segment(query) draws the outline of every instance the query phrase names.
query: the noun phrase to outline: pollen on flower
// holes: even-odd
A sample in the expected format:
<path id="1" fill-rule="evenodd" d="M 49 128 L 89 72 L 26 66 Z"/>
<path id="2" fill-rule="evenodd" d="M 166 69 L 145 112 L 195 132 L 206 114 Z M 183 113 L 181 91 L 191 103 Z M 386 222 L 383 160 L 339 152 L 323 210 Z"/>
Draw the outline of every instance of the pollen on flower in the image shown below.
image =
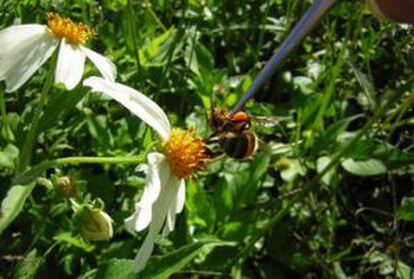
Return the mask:
<path id="1" fill-rule="evenodd" d="M 205 148 L 203 139 L 195 135 L 193 129 L 187 130 L 177 128 L 172 130 L 169 137 L 165 143 L 164 146 L 165 153 L 173 175 L 179 178 L 185 178 L 194 176 L 195 171 L 202 170 L 204 169 L 205 163 L 208 159 L 205 153 L 206 149 Z"/>
<path id="2" fill-rule="evenodd" d="M 59 14 L 53 13 L 46 13 L 47 25 L 53 34 L 59 39 L 66 38 L 69 43 L 74 44 L 78 44 L 85 43 L 93 37 L 95 33 L 93 29 L 86 25 L 82 23 L 75 23 L 68 18 L 61 17 Z"/>

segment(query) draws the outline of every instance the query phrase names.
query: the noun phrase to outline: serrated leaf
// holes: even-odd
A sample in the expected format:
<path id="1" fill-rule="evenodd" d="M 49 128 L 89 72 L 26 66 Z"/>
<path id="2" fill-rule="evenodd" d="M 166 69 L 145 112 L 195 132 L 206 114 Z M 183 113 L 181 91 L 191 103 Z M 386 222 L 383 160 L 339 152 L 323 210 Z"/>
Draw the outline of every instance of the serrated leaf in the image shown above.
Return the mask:
<path id="1" fill-rule="evenodd" d="M 0 234 L 4 233 L 3 232 L 9 225 L 18 215 L 23 208 L 24 203 L 27 198 L 31 193 L 35 185 L 34 183 L 27 185 L 15 185 L 10 188 L 6 196 L 3 200 L 1 204 L 0 219 Z"/>
<path id="2" fill-rule="evenodd" d="M 347 171 L 355 175 L 360 176 L 371 176 L 383 174 L 387 172 L 387 168 L 386 167 L 381 161 L 374 159 L 367 160 L 363 161 L 356 161 L 352 159 L 347 159 L 341 163 L 342 167 Z"/>
<path id="3" fill-rule="evenodd" d="M 77 237 L 72 236 L 69 232 L 64 232 L 55 236 L 54 239 L 55 240 L 59 242 L 63 242 L 75 247 L 79 248 L 87 252 L 90 252 L 94 250 L 95 248 L 96 247 L 92 244 L 86 242 L 82 239 Z"/>

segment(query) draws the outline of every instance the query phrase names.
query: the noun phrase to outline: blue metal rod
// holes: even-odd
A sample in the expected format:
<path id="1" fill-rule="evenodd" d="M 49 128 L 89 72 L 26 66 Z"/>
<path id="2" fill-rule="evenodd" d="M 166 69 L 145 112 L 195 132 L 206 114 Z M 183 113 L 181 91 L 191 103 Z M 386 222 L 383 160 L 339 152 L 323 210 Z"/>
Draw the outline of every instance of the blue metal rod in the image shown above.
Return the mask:
<path id="1" fill-rule="evenodd" d="M 323 16 L 338 0 L 316 0 L 308 10 L 279 48 L 277 52 L 272 57 L 258 75 L 246 93 L 242 97 L 230 113 L 232 114 L 240 110 L 249 99 L 253 97 L 270 77 L 274 74 L 276 70 L 288 56 L 302 41 L 308 34 Z"/>

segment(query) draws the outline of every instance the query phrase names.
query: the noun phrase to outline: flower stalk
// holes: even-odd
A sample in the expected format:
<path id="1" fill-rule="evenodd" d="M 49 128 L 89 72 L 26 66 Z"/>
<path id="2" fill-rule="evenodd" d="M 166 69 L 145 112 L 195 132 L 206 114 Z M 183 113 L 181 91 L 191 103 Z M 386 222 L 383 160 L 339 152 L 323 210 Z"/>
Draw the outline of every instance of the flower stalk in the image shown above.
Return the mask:
<path id="1" fill-rule="evenodd" d="M 126 156 L 124 157 L 74 157 L 60 158 L 53 161 L 55 166 L 58 166 L 72 164 L 137 164 L 141 163 L 145 161 L 145 156 Z"/>
<path id="2" fill-rule="evenodd" d="M 13 180 L 13 184 L 27 184 L 34 180 L 36 176 L 48 169 L 54 167 L 65 165 L 90 164 L 139 164 L 143 163 L 146 159 L 146 154 L 141 156 L 136 156 L 114 157 L 70 157 L 55 159 L 56 160 L 45 161 L 39 164 L 34 166 L 28 170 L 27 170 L 16 175 Z"/>
<path id="3" fill-rule="evenodd" d="M 23 144 L 21 153 L 19 157 L 19 161 L 17 169 L 17 173 L 23 172 L 31 162 L 34 142 L 37 138 L 38 134 L 39 125 L 43 110 L 45 106 L 47 101 L 48 95 L 53 84 L 56 61 L 56 55 L 54 55 L 50 63 L 49 69 L 47 75 L 40 97 L 39 101 L 34 111 L 32 123 L 27 133 Z"/>

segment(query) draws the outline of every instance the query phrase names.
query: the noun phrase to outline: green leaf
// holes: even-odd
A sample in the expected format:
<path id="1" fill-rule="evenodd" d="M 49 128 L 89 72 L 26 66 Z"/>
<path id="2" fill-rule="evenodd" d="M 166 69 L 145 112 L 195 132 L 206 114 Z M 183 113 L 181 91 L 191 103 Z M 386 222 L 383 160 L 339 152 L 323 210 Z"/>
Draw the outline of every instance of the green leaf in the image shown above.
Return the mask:
<path id="1" fill-rule="evenodd" d="M 317 154 L 323 151 L 327 152 L 336 147 L 335 143 L 338 136 L 347 129 L 348 125 L 354 120 L 360 116 L 353 116 L 355 117 L 351 117 L 344 119 L 343 119 L 329 126 L 324 133 L 315 140 L 315 143 L 312 151 L 316 154 Z"/>
<path id="2" fill-rule="evenodd" d="M 88 129 L 91 135 L 94 140 L 93 147 L 97 148 L 100 152 L 104 153 L 112 148 L 113 144 L 113 138 L 108 128 L 107 122 L 107 118 L 102 115 L 96 116 L 91 114 L 93 113 L 87 108 L 86 119 Z"/>
<path id="3" fill-rule="evenodd" d="M 251 165 L 249 174 L 248 179 L 244 184 L 241 188 L 241 192 L 239 201 L 239 205 L 246 204 L 250 203 L 256 199 L 256 193 L 258 189 L 259 185 L 259 181 L 264 177 L 268 168 L 270 161 L 271 154 L 270 150 L 267 148 L 256 155 Z"/>
<path id="4" fill-rule="evenodd" d="M 414 197 L 405 197 L 402 201 L 401 205 L 398 211 L 398 215 L 400 219 L 407 221 L 414 221 Z"/>
<path id="5" fill-rule="evenodd" d="M 69 92 L 65 90 L 65 91 L 61 92 L 57 92 L 49 97 L 50 99 L 45 109 L 40 125 L 40 131 L 44 131 L 49 128 L 57 121 L 64 118 L 64 116 L 68 114 L 83 97 L 87 93 L 87 88 L 80 86 L 74 90 Z"/>
<path id="6" fill-rule="evenodd" d="M 373 154 L 374 152 L 383 146 L 383 144 L 379 142 L 372 140 L 368 139 L 370 140 L 361 140 L 353 146 L 353 149 L 347 155 L 348 158 L 352 158 L 356 161 L 363 161 L 371 159 L 374 157 Z"/>
<path id="7" fill-rule="evenodd" d="M 33 278 L 35 277 L 38 270 L 43 261 L 42 257 L 37 256 L 37 250 L 33 249 L 30 253 L 25 256 L 23 260 L 19 263 L 16 269 L 16 271 L 13 277 L 13 278 L 20 279 L 26 279 Z"/>
<path id="8" fill-rule="evenodd" d="M 233 246 L 234 242 L 225 242 L 217 240 L 205 240 L 187 245 L 169 254 L 162 256 L 156 256 L 151 258 L 147 264 L 146 268 L 137 276 L 134 272 L 134 260 L 118 259 L 114 259 L 101 266 L 98 270 L 96 278 L 110 279 L 115 278 L 119 279 L 140 278 L 144 278 L 159 279 L 168 278 L 172 275 L 180 270 L 202 252 L 215 246 Z"/>
<path id="9" fill-rule="evenodd" d="M 371 106 L 372 109 L 375 109 L 376 106 L 375 101 L 376 92 L 375 88 L 372 83 L 368 80 L 367 76 L 363 73 L 355 66 L 351 60 L 348 60 L 348 62 L 357 79 L 358 82 L 361 86 L 364 91 L 365 94 L 363 99 L 366 99 L 365 105 Z"/>
<path id="10" fill-rule="evenodd" d="M 16 161 L 18 157 L 19 151 L 14 145 L 9 144 L 3 149 L 5 150 L 0 151 L 0 167 L 2 167 L 10 169 L 14 169 L 16 165 Z"/>
<path id="11" fill-rule="evenodd" d="M 133 260 L 125 259 L 112 259 L 105 264 L 99 267 L 97 274 L 95 278 L 107 279 L 111 279 L 115 278 L 120 279 L 128 279 L 137 278 L 137 274 L 135 274 L 134 269 L 134 262 Z"/>
<path id="12" fill-rule="evenodd" d="M 330 158 L 326 156 L 318 158 L 317 163 L 317 171 L 318 173 L 322 172 L 325 168 L 327 166 L 332 162 L 331 158 Z M 326 185 L 330 185 L 333 179 L 336 172 L 335 173 L 335 168 L 331 168 L 322 178 L 322 182 L 326 184 Z"/>
<path id="13" fill-rule="evenodd" d="M 281 170 L 280 174 L 283 180 L 289 182 L 291 182 L 295 180 L 297 176 L 304 176 L 306 173 L 306 168 L 302 165 L 298 159 L 292 159 L 287 159 L 289 163 L 289 167 L 283 170 Z"/>
<path id="14" fill-rule="evenodd" d="M 194 33 L 189 38 L 187 47 L 185 49 L 184 58 L 191 71 L 192 71 L 199 76 L 202 77 L 203 70 L 207 71 L 211 71 L 214 66 L 214 61 L 213 57 L 209 51 L 201 42 L 197 41 L 193 42 L 194 40 Z"/>
<path id="15" fill-rule="evenodd" d="M 387 172 L 387 168 L 386 167 L 381 161 L 374 159 L 372 159 L 364 161 L 356 161 L 352 159 L 348 159 L 344 161 L 343 161 L 341 165 L 347 171 L 355 175 L 360 176 L 371 176 L 383 174 Z"/>
<path id="16" fill-rule="evenodd" d="M 346 156 L 353 159 L 357 161 L 363 161 L 371 159 L 378 159 L 382 161 L 390 168 L 402 168 L 414 163 L 414 154 L 406 151 L 401 150 L 389 144 L 386 144 L 377 140 L 370 139 L 366 139 L 360 141 L 354 145 L 352 151 Z"/>
<path id="17" fill-rule="evenodd" d="M 176 40 L 178 33 L 173 26 L 164 33 L 154 39 L 148 43 L 143 46 L 139 51 L 139 56 L 142 66 L 147 67 L 156 67 L 162 66 L 166 64 L 168 60 L 167 58 L 169 53 L 170 47 L 172 47 Z M 177 48 L 177 52 L 180 46 L 176 46 Z"/>
<path id="18" fill-rule="evenodd" d="M 79 248 L 87 252 L 90 252 L 94 250 L 95 248 L 96 247 L 92 244 L 86 242 L 82 239 L 81 238 L 72 236 L 69 232 L 64 232 L 55 236 L 54 239 L 55 241 L 66 243 L 77 248 Z"/>
<path id="19" fill-rule="evenodd" d="M 200 253 L 206 249 L 211 248 L 215 246 L 232 246 L 235 244 L 232 242 L 225 242 L 217 240 L 204 240 L 198 242 L 187 245 L 171 253 L 164 256 L 160 256 L 154 257 L 149 261 L 145 269 L 140 275 L 144 278 L 151 278 L 156 279 L 169 278 L 173 274 L 180 270 L 192 260 Z"/>
<path id="20" fill-rule="evenodd" d="M 0 234 L 4 233 L 3 232 L 9 225 L 18 215 L 23 208 L 25 201 L 32 191 L 35 186 L 35 183 L 27 185 L 15 185 L 10 188 L 6 196 L 3 200 L 1 204 L 0 219 Z"/>
<path id="21" fill-rule="evenodd" d="M 13 183 L 16 184 L 22 185 L 23 184 L 28 184 L 32 182 L 43 172 L 54 165 L 56 161 L 45 161 L 35 166 L 34 166 L 27 170 L 21 173 L 16 175 L 13 179 Z"/>
<path id="22" fill-rule="evenodd" d="M 208 228 L 208 224 L 214 223 L 215 219 L 215 211 L 210 200 L 208 195 L 204 189 L 200 189 L 199 185 L 193 181 L 189 181 L 186 185 L 186 194 L 189 198 L 186 201 L 186 207 L 188 207 L 188 219 L 191 224 L 196 224 L 201 227 Z"/>

